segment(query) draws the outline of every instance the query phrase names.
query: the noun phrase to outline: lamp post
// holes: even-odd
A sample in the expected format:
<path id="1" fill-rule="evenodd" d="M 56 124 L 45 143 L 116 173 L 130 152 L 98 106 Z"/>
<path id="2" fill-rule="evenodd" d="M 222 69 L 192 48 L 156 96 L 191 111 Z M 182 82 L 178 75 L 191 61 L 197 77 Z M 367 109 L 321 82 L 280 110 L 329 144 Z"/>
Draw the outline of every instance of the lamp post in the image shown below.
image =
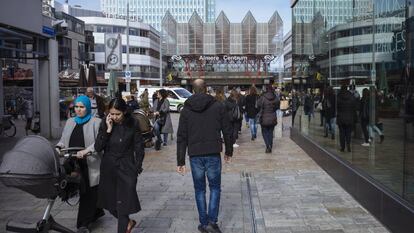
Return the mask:
<path id="1" fill-rule="evenodd" d="M 163 66 L 162 57 L 162 46 L 163 34 L 163 30 L 161 25 L 160 40 L 160 60 L 159 77 L 159 81 L 160 87 L 163 87 L 163 74 L 162 70 L 163 68 L 162 64 Z"/>
<path id="2" fill-rule="evenodd" d="M 130 71 L 129 62 L 130 64 L 129 55 L 129 11 L 130 13 L 129 6 L 129 1 L 127 4 L 127 11 L 126 28 L 126 41 L 127 39 L 126 50 L 127 50 L 126 53 L 127 53 L 126 56 L 127 60 L 126 67 L 126 71 Z M 126 80 L 126 91 L 129 92 L 130 92 L 130 77 L 129 80 Z"/>

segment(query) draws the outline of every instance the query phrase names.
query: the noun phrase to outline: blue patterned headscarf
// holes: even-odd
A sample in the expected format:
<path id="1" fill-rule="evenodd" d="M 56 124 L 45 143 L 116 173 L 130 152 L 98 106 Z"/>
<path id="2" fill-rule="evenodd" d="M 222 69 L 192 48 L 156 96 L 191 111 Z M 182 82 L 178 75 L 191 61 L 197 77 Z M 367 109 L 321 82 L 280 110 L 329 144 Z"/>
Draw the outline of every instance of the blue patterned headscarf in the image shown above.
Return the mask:
<path id="1" fill-rule="evenodd" d="M 80 102 L 84 105 L 87 111 L 85 116 L 82 117 L 76 116 L 75 119 L 74 119 L 77 124 L 83 124 L 87 122 L 91 119 L 92 115 L 91 114 L 91 103 L 88 97 L 83 95 L 77 97 L 75 101 L 74 100 L 75 105 Z"/>

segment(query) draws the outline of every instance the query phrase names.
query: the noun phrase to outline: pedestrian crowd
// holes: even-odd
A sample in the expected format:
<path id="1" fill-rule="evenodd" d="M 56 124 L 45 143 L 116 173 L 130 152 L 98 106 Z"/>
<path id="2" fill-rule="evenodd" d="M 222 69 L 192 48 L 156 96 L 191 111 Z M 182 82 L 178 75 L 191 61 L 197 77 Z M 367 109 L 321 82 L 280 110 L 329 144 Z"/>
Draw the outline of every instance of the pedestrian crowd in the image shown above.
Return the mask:
<path id="1" fill-rule="evenodd" d="M 77 97 L 73 103 L 74 116 L 67 120 L 60 140 L 56 147 L 59 152 L 62 148 L 77 147 L 86 148 L 76 153 L 76 158 L 65 161 L 65 170 L 68 174 L 77 173 L 81 178 L 79 189 L 80 195 L 77 222 L 78 232 L 90 232 L 91 224 L 104 215 L 106 210 L 118 220 L 118 233 L 131 232 L 136 224 L 129 216 L 140 211 L 141 207 L 136 190 L 137 178 L 142 171 L 146 145 L 143 131 L 142 120 L 137 116 L 146 116 L 149 123 L 152 118 L 150 138 L 155 137 L 154 149 L 159 150 L 168 145 L 168 135 L 174 133 L 170 112 L 170 106 L 167 90 L 161 89 L 154 93 L 152 105 L 149 104 L 148 89 L 139 96 L 139 100 L 129 97 L 125 100 L 119 97 L 111 100 L 107 108 L 102 98 L 95 94 L 92 88 L 88 88 L 85 94 Z M 180 114 L 177 132 L 177 173 L 184 175 L 186 171 L 186 155 L 188 155 L 191 169 L 200 224 L 197 229 L 201 232 L 222 232 L 217 224 L 220 205 L 221 181 L 221 154 L 224 144 L 224 162 L 230 163 L 234 149 L 240 146 L 239 137 L 244 119 L 250 131 L 252 141 L 257 139 L 257 124 L 261 126 L 266 153 L 271 153 L 274 147 L 273 140 L 274 129 L 277 124 L 277 115 L 280 110 L 280 102 L 285 99 L 280 92 L 269 86 L 261 93 L 252 85 L 244 96 L 238 89 L 233 89 L 226 93 L 221 89 L 217 89 L 213 95 L 207 92 L 206 82 L 199 79 L 193 82 L 193 95 L 187 99 Z M 206 200 L 206 180 L 208 180 L 210 197 L 208 205 Z"/>

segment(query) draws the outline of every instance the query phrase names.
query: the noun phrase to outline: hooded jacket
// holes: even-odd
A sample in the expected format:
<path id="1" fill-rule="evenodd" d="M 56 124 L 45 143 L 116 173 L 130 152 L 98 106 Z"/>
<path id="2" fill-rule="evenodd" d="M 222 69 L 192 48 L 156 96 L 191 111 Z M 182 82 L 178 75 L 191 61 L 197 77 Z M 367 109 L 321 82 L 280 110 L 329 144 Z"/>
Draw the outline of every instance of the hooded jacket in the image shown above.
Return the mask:
<path id="1" fill-rule="evenodd" d="M 279 109 L 280 102 L 276 96 L 273 92 L 266 92 L 261 98 L 259 102 L 260 116 L 260 123 L 262 126 L 269 127 L 275 126 L 277 123 L 276 110 Z"/>
<path id="2" fill-rule="evenodd" d="M 355 100 L 355 98 L 352 93 L 346 90 L 342 90 L 338 93 L 337 102 L 337 124 L 340 125 L 352 125 L 355 123 L 356 119 L 356 113 L 357 103 Z"/>
<path id="3" fill-rule="evenodd" d="M 185 155 L 187 151 L 189 156 L 203 156 L 216 155 L 222 153 L 222 139 L 221 134 L 223 134 L 225 146 L 225 155 L 232 156 L 233 150 L 231 139 L 232 130 L 231 129 L 231 125 L 227 116 L 224 105 L 217 101 L 212 96 L 202 93 L 195 94 L 186 100 L 184 107 L 180 114 L 177 136 L 177 165 L 181 166 L 185 165 Z"/>

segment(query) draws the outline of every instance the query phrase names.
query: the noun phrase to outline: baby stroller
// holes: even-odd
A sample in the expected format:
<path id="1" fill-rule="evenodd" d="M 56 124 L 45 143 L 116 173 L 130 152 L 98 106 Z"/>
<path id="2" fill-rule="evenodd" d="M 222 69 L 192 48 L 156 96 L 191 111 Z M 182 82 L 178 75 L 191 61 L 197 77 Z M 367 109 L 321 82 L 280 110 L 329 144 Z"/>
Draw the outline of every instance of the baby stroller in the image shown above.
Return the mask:
<path id="1" fill-rule="evenodd" d="M 20 140 L 13 149 L 5 154 L 0 169 L 0 179 L 7 187 L 14 187 L 33 195 L 37 198 L 48 199 L 48 204 L 41 220 L 34 224 L 20 223 L 9 221 L 6 226 L 6 231 L 15 232 L 46 233 L 50 230 L 66 233 L 73 233 L 75 232 L 57 223 L 51 215 L 51 210 L 57 198 L 60 197 L 62 201 L 66 201 L 77 194 L 80 181 L 80 177 L 74 177 L 66 174 L 65 170 L 61 164 L 59 155 L 55 150 L 53 145 L 46 139 L 40 136 L 32 135 Z M 67 153 L 62 160 L 68 159 L 74 154 L 84 148 L 68 148 L 64 150 Z"/>
<path id="2" fill-rule="evenodd" d="M 154 144 L 152 139 L 154 136 L 153 131 L 153 127 L 151 122 L 149 119 L 148 115 L 144 110 L 140 109 L 133 111 L 133 113 L 134 117 L 138 120 L 139 124 L 139 125 L 143 139 L 145 148 L 149 148 L 153 147 Z"/>

